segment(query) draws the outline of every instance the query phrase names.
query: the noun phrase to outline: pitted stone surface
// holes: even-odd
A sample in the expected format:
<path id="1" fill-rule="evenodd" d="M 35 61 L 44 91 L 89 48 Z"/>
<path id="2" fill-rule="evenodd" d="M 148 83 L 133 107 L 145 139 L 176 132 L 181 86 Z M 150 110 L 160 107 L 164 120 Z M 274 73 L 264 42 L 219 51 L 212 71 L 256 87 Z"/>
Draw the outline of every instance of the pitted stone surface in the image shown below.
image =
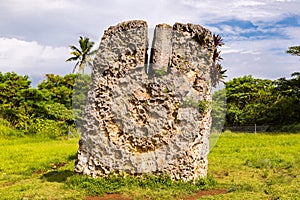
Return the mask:
<path id="1" fill-rule="evenodd" d="M 192 180 L 206 176 L 207 172 L 208 137 L 210 132 L 211 120 L 210 114 L 211 108 L 211 75 L 214 62 L 212 53 L 216 48 L 213 44 L 213 38 L 210 31 L 198 25 L 177 23 L 172 27 L 165 24 L 156 26 L 149 68 L 146 64 L 148 57 L 147 53 L 148 43 L 147 33 L 148 29 L 145 21 L 136 20 L 121 23 L 108 29 L 104 34 L 95 60 L 92 75 L 92 84 L 89 91 L 84 117 L 81 136 L 75 169 L 76 172 L 96 176 L 124 172 L 132 174 L 156 173 L 166 173 L 175 179 Z"/>

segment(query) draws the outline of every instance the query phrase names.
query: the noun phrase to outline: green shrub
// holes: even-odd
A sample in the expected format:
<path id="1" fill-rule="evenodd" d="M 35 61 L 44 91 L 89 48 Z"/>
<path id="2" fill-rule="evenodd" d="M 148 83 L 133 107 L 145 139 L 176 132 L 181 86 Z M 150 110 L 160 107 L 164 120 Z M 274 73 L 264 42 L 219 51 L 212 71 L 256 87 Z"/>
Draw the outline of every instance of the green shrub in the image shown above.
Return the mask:
<path id="1" fill-rule="evenodd" d="M 27 134 L 32 135 L 34 135 L 38 137 L 55 139 L 62 136 L 66 136 L 68 132 L 68 126 L 66 123 L 52 120 L 46 119 L 36 118 L 34 121 L 34 123 L 30 124 L 27 131 Z"/>
<path id="2" fill-rule="evenodd" d="M 281 130 L 282 132 L 295 133 L 299 133 L 300 131 L 300 122 L 299 124 L 287 125 L 282 127 Z"/>
<path id="3" fill-rule="evenodd" d="M 20 131 L 16 130 L 10 127 L 10 123 L 7 121 L 1 118 L 0 119 L 0 138 L 8 139 L 9 138 L 13 138 L 22 137 L 25 135 Z"/>

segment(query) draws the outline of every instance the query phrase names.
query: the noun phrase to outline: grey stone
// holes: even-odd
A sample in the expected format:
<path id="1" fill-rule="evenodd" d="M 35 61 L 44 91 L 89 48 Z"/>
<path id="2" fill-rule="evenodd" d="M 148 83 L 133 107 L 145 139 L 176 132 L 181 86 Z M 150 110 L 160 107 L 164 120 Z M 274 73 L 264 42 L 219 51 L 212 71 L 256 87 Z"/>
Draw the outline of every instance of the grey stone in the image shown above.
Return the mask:
<path id="1" fill-rule="evenodd" d="M 147 67 L 148 30 L 146 21 L 136 20 L 121 23 L 106 30 L 100 44 L 96 57 L 92 74 L 92 83 L 89 91 L 81 129 L 82 135 L 80 140 L 75 170 L 75 172 L 96 176 L 125 172 L 131 174 L 156 173 L 165 173 L 176 179 L 187 181 L 206 176 L 208 163 L 207 158 L 209 147 L 208 140 L 211 123 L 210 115 L 211 109 L 211 72 L 214 65 L 211 52 L 216 48 L 213 44 L 213 38 L 210 31 L 198 25 L 177 23 L 172 27 L 165 24 L 157 25 L 150 58 L 151 64 Z M 208 104 L 206 109 L 202 108 L 204 102 Z M 203 40 L 196 39 L 200 35 Z"/>

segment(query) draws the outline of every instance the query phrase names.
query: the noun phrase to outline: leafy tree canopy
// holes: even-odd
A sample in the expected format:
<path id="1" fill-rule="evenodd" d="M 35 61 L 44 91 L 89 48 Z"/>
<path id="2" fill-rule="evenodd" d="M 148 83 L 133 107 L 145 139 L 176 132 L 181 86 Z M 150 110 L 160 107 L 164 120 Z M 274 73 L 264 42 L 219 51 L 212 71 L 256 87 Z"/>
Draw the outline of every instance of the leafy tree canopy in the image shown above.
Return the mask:
<path id="1" fill-rule="evenodd" d="M 10 125 L 27 133 L 34 134 L 36 131 L 47 130 L 56 134 L 67 131 L 68 126 L 74 123 L 72 108 L 72 93 L 76 75 L 70 74 L 63 77 L 58 75 L 48 74 L 46 75 L 46 79 L 38 85 L 38 88 L 31 88 L 28 76 L 20 76 L 15 73 L 6 73 L 4 74 L 0 73 L 0 119 L 4 119 L 10 123 Z"/>
<path id="2" fill-rule="evenodd" d="M 226 123 L 228 125 L 242 125 L 258 123 L 263 123 L 264 117 L 268 111 L 275 97 L 271 95 L 274 87 L 273 81 L 253 78 L 252 76 L 243 76 L 245 77 L 235 78 L 230 81 L 226 83 L 227 108 Z"/>

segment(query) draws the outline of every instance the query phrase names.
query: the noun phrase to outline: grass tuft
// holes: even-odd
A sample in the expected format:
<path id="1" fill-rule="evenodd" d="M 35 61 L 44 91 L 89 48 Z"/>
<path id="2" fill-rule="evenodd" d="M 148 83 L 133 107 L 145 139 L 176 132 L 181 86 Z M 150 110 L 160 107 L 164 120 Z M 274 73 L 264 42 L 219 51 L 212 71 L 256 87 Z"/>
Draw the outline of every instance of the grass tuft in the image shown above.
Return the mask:
<path id="1" fill-rule="evenodd" d="M 161 198 L 176 197 L 183 195 L 191 194 L 198 191 L 205 189 L 214 187 L 216 185 L 216 181 L 211 177 L 197 180 L 195 183 L 191 182 L 175 181 L 171 180 L 170 176 L 164 175 L 156 176 L 152 175 L 148 175 L 135 177 L 131 176 L 119 176 L 111 175 L 106 178 L 104 177 L 92 178 L 88 176 L 76 175 L 71 177 L 70 177 L 66 183 L 67 188 L 77 190 L 83 190 L 86 195 L 95 196 L 106 194 L 115 193 L 125 193 L 129 192 L 137 194 L 137 191 L 150 191 L 159 193 L 161 196 Z"/>

